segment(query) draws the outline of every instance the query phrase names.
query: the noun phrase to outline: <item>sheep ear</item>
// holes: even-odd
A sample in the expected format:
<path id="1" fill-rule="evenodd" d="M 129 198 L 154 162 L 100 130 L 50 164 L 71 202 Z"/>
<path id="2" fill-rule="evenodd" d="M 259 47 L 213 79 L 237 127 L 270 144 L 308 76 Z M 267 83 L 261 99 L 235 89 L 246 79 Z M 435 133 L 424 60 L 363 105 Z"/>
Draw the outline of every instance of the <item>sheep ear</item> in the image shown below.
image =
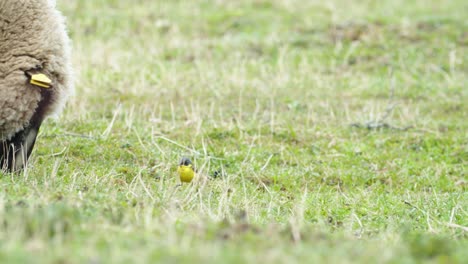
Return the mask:
<path id="1" fill-rule="evenodd" d="M 19 171 L 25 167 L 28 159 L 31 153 L 35 143 L 37 135 L 39 130 L 40 124 L 38 125 L 31 125 L 27 127 L 23 130 L 14 135 L 11 139 L 6 141 L 0 142 L 0 170 L 4 170 L 10 172 L 15 172 Z"/>

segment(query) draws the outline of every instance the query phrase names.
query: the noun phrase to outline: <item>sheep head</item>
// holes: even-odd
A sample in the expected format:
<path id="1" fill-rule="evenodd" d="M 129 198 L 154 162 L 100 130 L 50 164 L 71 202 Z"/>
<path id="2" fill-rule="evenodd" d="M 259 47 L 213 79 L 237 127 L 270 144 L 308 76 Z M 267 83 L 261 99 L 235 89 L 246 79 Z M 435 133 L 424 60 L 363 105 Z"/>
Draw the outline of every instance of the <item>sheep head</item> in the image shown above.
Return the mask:
<path id="1" fill-rule="evenodd" d="M 72 78 L 72 72 L 70 64 L 70 42 L 65 29 L 64 17 L 55 9 L 55 1 L 47 0 L 0 0 L 0 169 L 6 169 L 10 171 L 21 169 L 25 164 L 33 148 L 39 128 L 46 117 L 61 110 L 68 95 L 73 91 Z M 46 85 L 35 78 L 40 74 L 50 80 L 50 85 Z"/>

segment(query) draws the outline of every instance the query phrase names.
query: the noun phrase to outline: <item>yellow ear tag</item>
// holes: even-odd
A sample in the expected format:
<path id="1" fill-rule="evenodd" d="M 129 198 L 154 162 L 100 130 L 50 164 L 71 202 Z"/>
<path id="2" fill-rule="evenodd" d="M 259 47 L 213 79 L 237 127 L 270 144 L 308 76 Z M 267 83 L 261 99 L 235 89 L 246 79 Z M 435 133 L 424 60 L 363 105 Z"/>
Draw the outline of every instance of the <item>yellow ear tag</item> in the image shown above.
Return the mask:
<path id="1" fill-rule="evenodd" d="M 37 86 L 44 88 L 50 88 L 51 86 L 51 81 L 45 74 L 39 73 L 41 74 L 32 74 L 31 76 L 30 83 Z"/>

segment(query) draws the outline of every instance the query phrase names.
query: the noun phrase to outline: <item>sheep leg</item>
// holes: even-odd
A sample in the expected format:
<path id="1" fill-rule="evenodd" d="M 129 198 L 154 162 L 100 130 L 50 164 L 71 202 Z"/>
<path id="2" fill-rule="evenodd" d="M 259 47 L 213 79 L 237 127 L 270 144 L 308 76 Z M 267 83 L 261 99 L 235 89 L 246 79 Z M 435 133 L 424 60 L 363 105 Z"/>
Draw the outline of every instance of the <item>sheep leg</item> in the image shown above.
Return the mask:
<path id="1" fill-rule="evenodd" d="M 9 140 L 4 141 L 0 143 L 0 169 L 9 172 L 16 172 L 20 170 L 25 167 L 28 159 L 31 153 L 35 143 L 37 135 L 39 130 L 40 124 L 36 124 L 32 124 L 16 134 Z"/>

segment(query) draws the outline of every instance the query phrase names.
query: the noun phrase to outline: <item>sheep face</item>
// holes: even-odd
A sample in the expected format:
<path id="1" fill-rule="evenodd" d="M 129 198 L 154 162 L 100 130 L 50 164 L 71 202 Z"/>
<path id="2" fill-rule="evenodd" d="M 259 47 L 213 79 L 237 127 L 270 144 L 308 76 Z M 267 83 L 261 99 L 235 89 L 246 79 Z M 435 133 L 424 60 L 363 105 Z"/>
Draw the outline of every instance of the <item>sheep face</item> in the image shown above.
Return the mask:
<path id="1" fill-rule="evenodd" d="M 48 0 L 0 0 L 0 169 L 17 170 L 24 166 L 34 145 L 37 133 L 42 122 L 47 116 L 60 110 L 73 89 L 72 84 L 70 61 L 70 45 L 64 24 L 64 19 L 54 7 L 54 1 Z M 51 79 L 51 88 L 45 88 L 31 84 L 31 73 L 43 73 Z"/>

